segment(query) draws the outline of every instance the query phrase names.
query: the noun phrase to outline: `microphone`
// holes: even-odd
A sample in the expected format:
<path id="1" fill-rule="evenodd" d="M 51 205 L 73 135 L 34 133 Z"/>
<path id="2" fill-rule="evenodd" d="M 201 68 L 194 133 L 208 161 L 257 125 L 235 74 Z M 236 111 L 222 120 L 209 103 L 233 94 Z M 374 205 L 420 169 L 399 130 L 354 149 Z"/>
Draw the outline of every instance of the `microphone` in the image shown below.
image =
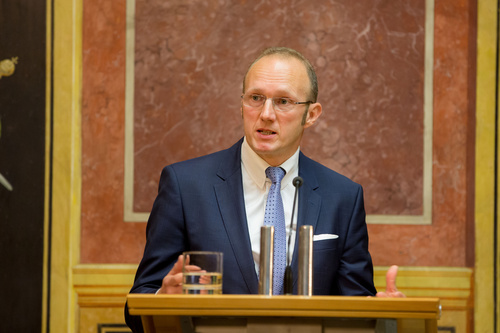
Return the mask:
<path id="1" fill-rule="evenodd" d="M 292 183 L 295 188 L 294 200 L 293 201 L 292 212 L 290 224 L 290 233 L 288 239 L 287 265 L 285 270 L 284 285 L 284 295 L 291 295 L 293 292 L 293 274 L 290 262 L 291 260 L 290 256 L 291 254 L 290 248 L 291 242 L 291 238 L 293 227 L 294 214 L 296 206 L 296 202 L 298 193 L 298 189 L 302 186 L 303 180 L 299 175 L 293 179 Z"/>

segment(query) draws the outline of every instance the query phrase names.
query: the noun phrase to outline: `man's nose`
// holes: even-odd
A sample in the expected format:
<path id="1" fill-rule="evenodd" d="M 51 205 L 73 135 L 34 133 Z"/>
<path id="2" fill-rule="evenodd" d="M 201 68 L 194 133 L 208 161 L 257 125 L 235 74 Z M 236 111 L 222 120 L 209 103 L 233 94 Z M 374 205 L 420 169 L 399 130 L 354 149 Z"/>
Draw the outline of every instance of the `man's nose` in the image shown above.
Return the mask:
<path id="1" fill-rule="evenodd" d="M 267 98 L 262 107 L 261 116 L 261 118 L 266 119 L 275 119 L 275 111 L 273 102 L 272 98 Z"/>

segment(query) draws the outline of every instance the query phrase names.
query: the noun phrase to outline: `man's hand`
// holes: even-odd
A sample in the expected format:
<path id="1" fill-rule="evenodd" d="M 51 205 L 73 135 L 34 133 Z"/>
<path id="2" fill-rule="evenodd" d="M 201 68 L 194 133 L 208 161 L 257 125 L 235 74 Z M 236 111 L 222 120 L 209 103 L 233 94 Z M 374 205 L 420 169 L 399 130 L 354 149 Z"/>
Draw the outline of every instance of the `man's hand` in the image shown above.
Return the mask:
<path id="1" fill-rule="evenodd" d="M 166 275 L 162 281 L 162 287 L 158 290 L 157 294 L 182 294 L 182 285 L 183 275 L 182 271 L 183 265 L 183 255 L 179 255 L 177 262 L 174 265 L 170 272 Z"/>
<path id="2" fill-rule="evenodd" d="M 162 281 L 162 285 L 156 294 L 182 294 L 183 272 L 183 264 L 184 259 L 182 254 L 181 254 L 169 273 L 166 275 Z M 192 272 L 201 271 L 200 267 L 192 265 L 189 265 L 189 256 L 187 256 L 186 265 L 186 271 Z"/>
<path id="3" fill-rule="evenodd" d="M 394 265 L 389 268 L 389 269 L 386 274 L 386 291 L 384 292 L 378 292 L 375 297 L 406 297 L 403 293 L 397 290 L 396 283 L 396 279 L 398 270 L 398 266 Z"/>

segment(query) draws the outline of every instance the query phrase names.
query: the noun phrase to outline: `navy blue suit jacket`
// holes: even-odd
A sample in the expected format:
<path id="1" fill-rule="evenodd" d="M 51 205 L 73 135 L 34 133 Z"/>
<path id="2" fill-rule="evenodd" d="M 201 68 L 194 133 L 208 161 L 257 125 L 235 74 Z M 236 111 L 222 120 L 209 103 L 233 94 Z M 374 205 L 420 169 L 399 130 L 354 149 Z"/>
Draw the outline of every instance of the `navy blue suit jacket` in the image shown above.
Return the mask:
<path id="1" fill-rule="evenodd" d="M 161 287 L 162 279 L 170 270 L 180 254 L 185 251 L 219 251 L 224 253 L 223 280 L 223 294 L 258 294 L 258 279 L 253 258 L 246 218 L 241 171 L 241 140 L 231 148 L 201 157 L 167 166 L 163 169 L 159 186 L 159 192 L 153 206 L 147 227 L 147 240 L 143 258 L 139 266 L 131 293 L 154 293 Z M 368 238 L 362 189 L 360 185 L 308 158 L 300 152 L 299 161 L 299 174 L 305 181 L 299 190 L 298 215 L 298 225 L 313 225 L 314 234 L 337 234 L 338 238 L 313 242 L 313 295 L 374 295 L 376 291 L 373 282 L 373 269 L 368 247 Z M 294 273 L 294 292 L 297 290 L 298 246 L 296 242 L 292 263 Z"/>

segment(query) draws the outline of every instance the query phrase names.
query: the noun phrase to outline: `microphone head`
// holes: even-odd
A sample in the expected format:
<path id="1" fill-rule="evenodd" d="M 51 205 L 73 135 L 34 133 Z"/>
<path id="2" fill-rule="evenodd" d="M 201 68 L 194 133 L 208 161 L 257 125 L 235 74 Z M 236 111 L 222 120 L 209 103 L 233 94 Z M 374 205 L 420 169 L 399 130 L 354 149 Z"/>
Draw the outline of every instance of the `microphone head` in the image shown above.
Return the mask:
<path id="1" fill-rule="evenodd" d="M 297 188 L 301 187 L 303 183 L 303 179 L 299 176 L 298 176 L 293 179 L 292 184 Z"/>

